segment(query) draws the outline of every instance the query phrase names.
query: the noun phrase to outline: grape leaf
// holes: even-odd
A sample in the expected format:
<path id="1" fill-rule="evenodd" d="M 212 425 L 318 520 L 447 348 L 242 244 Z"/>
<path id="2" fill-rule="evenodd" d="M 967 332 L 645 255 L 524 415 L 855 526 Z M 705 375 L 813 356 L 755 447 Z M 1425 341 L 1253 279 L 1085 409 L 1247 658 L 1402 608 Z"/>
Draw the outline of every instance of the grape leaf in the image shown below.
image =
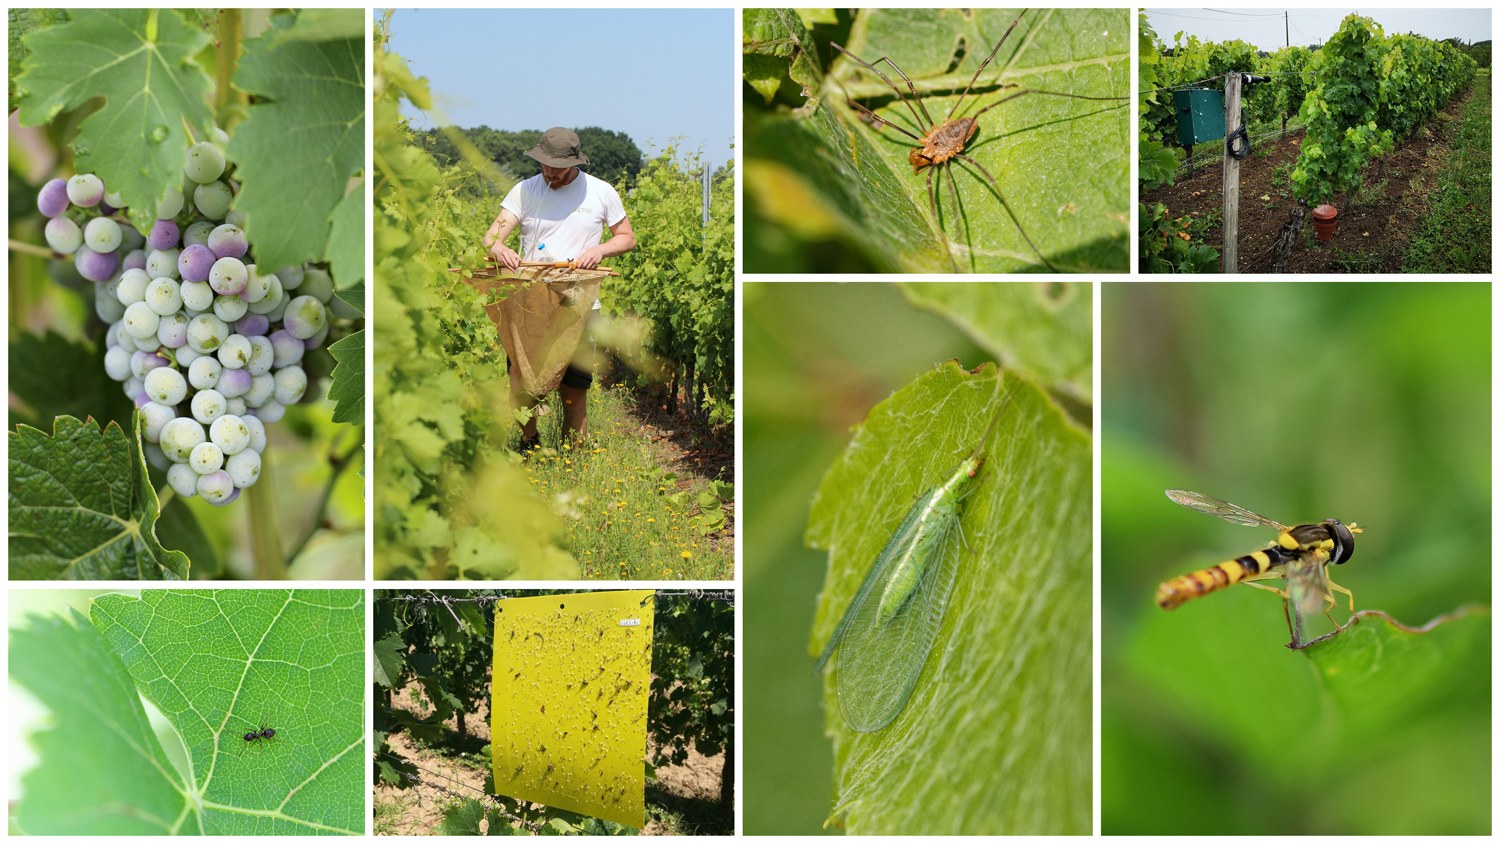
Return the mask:
<path id="1" fill-rule="evenodd" d="M 1091 441 L 1039 388 L 1022 376 L 1007 371 L 1003 389 L 1011 395 L 991 440 L 982 483 L 963 504 L 963 533 L 972 552 L 948 549 L 959 556 L 952 596 L 911 698 L 889 727 L 858 734 L 845 725 L 836 697 L 837 655 L 824 676 L 827 731 L 835 740 L 836 814 L 843 816 L 849 833 L 933 834 L 935 818 L 947 834 L 1087 834 L 1091 825 L 1092 746 L 1091 661 Z M 999 405 L 995 370 L 989 366 L 972 376 L 950 362 L 929 373 L 878 405 L 825 476 L 812 505 L 805 543 L 829 551 L 828 573 L 813 630 L 810 654 L 819 654 L 878 553 L 914 501 L 976 448 Z M 914 759 L 929 775 L 913 776 Z"/>
<path id="2" fill-rule="evenodd" d="M 854 62 L 840 56 L 822 80 L 806 79 L 808 106 L 789 115 L 746 111 L 748 194 L 767 217 L 795 230 L 812 207 L 830 231 L 841 234 L 889 272 L 952 272 L 949 253 L 964 272 L 1046 271 L 983 177 L 967 163 L 952 166 L 959 208 L 957 221 L 946 179 L 934 178 L 937 218 L 928 192 L 927 169 L 917 174 L 906 156 L 917 144 L 899 131 L 867 124 L 848 102 L 850 97 L 905 131 L 920 136 L 929 130 L 884 82 Z M 1010 101 L 979 116 L 979 129 L 963 150 L 991 175 L 1037 249 L 1061 271 L 1124 271 L 1129 263 L 1129 101 L 1090 101 L 1035 93 Z M 969 116 L 1003 98 L 1002 85 L 1103 98 L 1130 95 L 1129 17 L 1124 9 L 1032 10 L 1023 17 L 954 117 Z M 935 125 L 947 116 L 977 69 L 1018 14 L 1017 10 L 883 9 L 860 12 L 845 47 L 867 61 L 890 56 L 912 81 Z M 904 83 L 883 63 L 878 67 L 906 92 Z M 808 201 L 789 202 L 776 193 L 804 195 Z"/>
<path id="3" fill-rule="evenodd" d="M 36 427 L 48 425 L 57 416 L 89 417 L 124 422 L 132 416 L 133 407 L 118 383 L 109 378 L 104 371 L 101 354 L 90 342 L 73 341 L 49 329 L 44 335 L 20 332 L 10 344 L 8 371 L 12 399 L 11 422 L 21 421 Z M 58 372 L 68 373 L 68 378 L 58 378 Z M 35 365 L 39 361 L 47 361 L 45 366 Z M 16 398 L 24 407 L 17 407 Z"/>
<path id="4" fill-rule="evenodd" d="M 337 403 L 332 421 L 340 423 L 364 424 L 364 330 L 349 335 L 328 347 L 329 351 L 338 363 L 332 373 L 332 383 L 327 397 Z"/>
<path id="5" fill-rule="evenodd" d="M 268 32 L 247 42 L 233 83 L 257 99 L 229 143 L 229 157 L 239 162 L 239 172 L 244 186 L 234 206 L 246 215 L 246 230 L 261 264 L 280 267 L 322 259 L 330 246 L 331 216 L 344 197 L 349 180 L 363 168 L 365 111 L 363 38 L 316 41 L 279 39 L 280 34 L 294 28 L 296 15 L 276 15 Z M 362 224 L 357 239 L 363 251 Z M 359 10 L 344 10 L 347 15 L 360 15 Z"/>
<path id="6" fill-rule="evenodd" d="M 8 461 L 11 487 L 9 556 L 11 580 L 64 579 L 158 580 L 187 578 L 190 562 L 185 554 L 163 548 L 154 531 L 159 512 L 158 498 L 148 479 L 137 418 L 134 449 L 118 424 L 111 421 L 101 434 L 97 423 L 61 415 L 55 419 L 53 437 L 24 424 L 9 434 Z"/>
<path id="7" fill-rule="evenodd" d="M 364 15 L 361 9 L 304 9 L 298 13 L 295 25 L 278 31 L 275 37 L 278 44 L 287 41 L 321 41 L 347 39 L 361 39 L 365 37 L 366 29 Z"/>
<path id="8" fill-rule="evenodd" d="M 18 825 L 29 835 L 161 835 L 170 831 L 187 807 L 179 774 L 169 761 L 149 723 L 139 697 L 109 643 L 85 617 L 70 608 L 71 625 L 61 616 L 29 615 L 25 625 L 11 630 L 10 674 L 51 711 L 51 728 L 31 736 L 40 764 L 23 776 L 24 795 L 15 812 Z"/>
<path id="9" fill-rule="evenodd" d="M 1317 671 L 1330 702 L 1341 712 L 1341 728 L 1353 743 L 1373 740 L 1425 713 L 1459 692 L 1457 679 L 1475 676 L 1485 671 L 1490 663 L 1491 623 L 1487 607 L 1466 607 L 1417 629 L 1401 626 L 1382 611 L 1361 611 L 1344 631 L 1307 648 L 1305 652 Z"/>
<path id="10" fill-rule="evenodd" d="M 974 284 L 954 283 L 903 284 L 901 288 L 909 302 L 943 315 L 964 330 L 976 343 L 994 355 L 1008 367 L 1020 369 L 1053 389 L 1064 391 L 1087 402 L 1092 390 L 1092 285 L 1066 282 Z"/>
<path id="11" fill-rule="evenodd" d="M 61 9 L 26 9 L 10 8 L 8 12 L 9 79 L 8 90 L 9 111 L 15 111 L 17 104 L 15 80 L 20 71 L 22 60 L 31 53 L 24 45 L 22 37 L 39 29 L 63 23 L 69 20 L 66 11 Z"/>
<path id="12" fill-rule="evenodd" d="M 209 44 L 209 34 L 187 25 L 173 9 L 81 9 L 72 11 L 73 21 L 31 33 L 23 42 L 32 51 L 15 83 L 20 97 L 19 118 L 22 125 L 39 125 L 98 96 L 104 98 L 105 106 L 82 122 L 73 144 L 76 171 L 96 173 L 109 191 L 120 192 L 138 229 L 146 232 L 155 216 L 156 203 L 167 187 L 181 185 L 183 160 L 191 140 L 186 127 L 207 131 L 213 123 L 206 96 L 213 83 L 192 56 Z"/>
<path id="13" fill-rule="evenodd" d="M 164 547 L 183 552 L 196 568 L 199 578 L 213 578 L 223 574 L 222 561 L 213 543 L 207 535 L 193 510 L 180 495 L 173 494 L 162 508 L 162 514 L 156 523 L 157 536 Z M 154 472 L 153 486 L 164 489 L 166 485 L 165 472 Z"/>
<path id="14" fill-rule="evenodd" d="M 334 295 L 363 314 L 365 313 L 365 288 L 362 281 L 355 283 L 352 287 L 340 290 L 336 290 Z"/>
<path id="15" fill-rule="evenodd" d="M 794 11 L 783 9 L 746 9 L 741 12 L 744 36 L 742 76 L 769 104 L 780 87 L 791 86 L 790 91 L 810 91 L 821 86 L 821 70 L 817 65 L 818 52 L 812 42 L 808 24 Z"/>
<path id="16" fill-rule="evenodd" d="M 345 195 L 330 215 L 331 229 L 324 259 L 329 262 L 332 274 L 339 289 L 348 289 L 363 280 L 365 267 L 364 216 L 366 193 L 362 182 L 360 187 Z M 363 296 L 356 305 L 363 312 Z"/>
<path id="17" fill-rule="evenodd" d="M 187 823 L 203 834 L 362 834 L 364 827 L 364 749 L 362 692 L 364 679 L 364 597 L 360 590 L 156 590 L 144 590 L 139 598 L 110 593 L 94 600 L 90 617 L 123 662 L 140 693 L 161 711 L 182 738 L 194 780 L 186 785 L 191 799 Z M 242 736 L 269 726 L 277 731 L 273 739 L 247 743 Z"/>

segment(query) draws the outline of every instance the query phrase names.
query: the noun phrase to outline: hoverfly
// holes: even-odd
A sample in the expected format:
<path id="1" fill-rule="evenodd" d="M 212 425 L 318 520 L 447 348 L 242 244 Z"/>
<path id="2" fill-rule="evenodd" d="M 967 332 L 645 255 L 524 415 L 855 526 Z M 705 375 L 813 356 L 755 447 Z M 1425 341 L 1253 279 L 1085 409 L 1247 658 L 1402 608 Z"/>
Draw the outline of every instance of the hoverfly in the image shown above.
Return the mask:
<path id="1" fill-rule="evenodd" d="M 1345 525 L 1336 519 L 1326 519 L 1321 522 L 1286 526 L 1238 506 L 1200 493 L 1176 489 L 1165 491 L 1170 500 L 1186 508 L 1213 515 L 1238 525 L 1276 528 L 1279 537 L 1269 547 L 1162 583 L 1156 593 L 1155 602 L 1165 610 L 1174 609 L 1185 601 L 1240 583 L 1276 593 L 1295 609 L 1300 620 L 1295 630 L 1288 615 L 1294 648 L 1298 643 L 1301 619 L 1322 610 L 1333 621 L 1329 611 L 1336 603 L 1332 590 L 1349 595 L 1349 608 L 1353 612 L 1353 593 L 1329 579 L 1326 569 L 1327 563 L 1341 564 L 1350 559 L 1354 551 L 1354 533 L 1362 533 L 1355 523 Z M 1256 582 L 1276 578 L 1286 580 L 1286 590 Z"/>

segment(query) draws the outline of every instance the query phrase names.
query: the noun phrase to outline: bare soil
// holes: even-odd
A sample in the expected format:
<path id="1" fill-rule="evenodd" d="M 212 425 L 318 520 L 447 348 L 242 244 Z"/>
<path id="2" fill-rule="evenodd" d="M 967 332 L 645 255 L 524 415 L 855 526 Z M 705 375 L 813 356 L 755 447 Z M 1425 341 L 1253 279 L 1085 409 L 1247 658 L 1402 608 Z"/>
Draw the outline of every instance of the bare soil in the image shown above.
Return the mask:
<path id="1" fill-rule="evenodd" d="M 481 798 L 487 771 L 478 763 L 480 749 L 490 741 L 488 696 L 476 712 L 464 717 L 467 739 L 458 735 L 458 715 L 445 721 L 450 741 L 443 747 L 417 747 L 406 734 L 393 734 L 388 741 L 393 751 L 419 767 L 424 784 L 402 790 L 376 780 L 375 803 L 377 810 L 391 804 L 399 808 L 394 821 L 387 817 L 376 830 L 377 834 L 402 835 L 432 835 L 442 820 L 446 808 L 459 798 Z M 673 834 L 676 830 L 664 828 L 654 816 L 654 809 L 666 808 L 670 812 L 677 813 L 684 804 L 699 803 L 717 804 L 723 773 L 724 755 L 705 757 L 690 748 L 684 765 L 657 767 L 658 784 L 646 788 L 648 823 L 643 835 Z M 424 699 L 412 700 L 409 686 L 396 692 L 394 707 L 411 711 L 420 717 L 432 711 Z M 648 734 L 647 758 L 656 750 Z"/>
<path id="2" fill-rule="evenodd" d="M 1317 240 L 1309 213 L 1288 260 L 1288 273 L 1400 273 L 1406 249 L 1431 198 L 1465 104 L 1474 91 L 1472 86 L 1382 160 L 1370 165 L 1352 201 L 1346 197 L 1334 201 L 1339 210 L 1336 230 L 1331 240 Z M 1261 141 L 1240 166 L 1238 269 L 1239 273 L 1271 273 L 1275 257 L 1273 247 L 1298 201 L 1292 195 L 1290 178 L 1305 138 L 1299 135 Z M 1149 205 L 1164 203 L 1175 218 L 1193 214 L 1204 220 L 1223 213 L 1222 166 L 1211 165 L 1188 177 L 1179 174 L 1176 184 L 1145 193 L 1141 199 Z M 1222 220 L 1205 234 L 1202 241 L 1223 252 Z"/>

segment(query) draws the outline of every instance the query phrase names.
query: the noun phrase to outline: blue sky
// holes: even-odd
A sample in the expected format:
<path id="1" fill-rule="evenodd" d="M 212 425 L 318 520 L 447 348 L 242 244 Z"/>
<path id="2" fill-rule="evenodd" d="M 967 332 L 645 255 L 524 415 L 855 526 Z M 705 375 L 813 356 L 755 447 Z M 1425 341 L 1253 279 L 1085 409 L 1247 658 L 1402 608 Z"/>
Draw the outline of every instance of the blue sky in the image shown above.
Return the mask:
<path id="1" fill-rule="evenodd" d="M 645 153 L 649 141 L 658 152 L 674 137 L 687 136 L 682 146 L 691 152 L 701 148 L 715 169 L 733 157 L 734 116 L 739 94 L 734 61 L 738 50 L 732 9 L 567 9 L 547 10 L 424 9 L 396 11 L 391 17 L 392 49 L 406 58 L 415 74 L 427 78 L 437 107 L 450 123 L 466 128 L 482 125 L 507 130 L 594 126 L 626 133 Z M 415 119 L 414 128 L 437 126 L 436 119 L 404 104 L 403 112 Z"/>

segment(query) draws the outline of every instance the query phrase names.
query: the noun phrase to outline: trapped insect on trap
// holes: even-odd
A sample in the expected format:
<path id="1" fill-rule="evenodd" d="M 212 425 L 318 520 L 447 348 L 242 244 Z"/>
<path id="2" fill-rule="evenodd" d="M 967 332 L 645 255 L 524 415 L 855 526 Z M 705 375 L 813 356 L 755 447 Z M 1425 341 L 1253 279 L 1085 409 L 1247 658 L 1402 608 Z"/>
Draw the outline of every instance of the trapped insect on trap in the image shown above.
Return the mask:
<path id="1" fill-rule="evenodd" d="M 504 600 L 496 606 L 491 711 L 491 743 L 495 789 L 498 794 L 613 821 L 639 829 L 645 825 L 644 803 L 647 697 L 650 685 L 655 592 L 648 590 L 554 595 Z"/>

